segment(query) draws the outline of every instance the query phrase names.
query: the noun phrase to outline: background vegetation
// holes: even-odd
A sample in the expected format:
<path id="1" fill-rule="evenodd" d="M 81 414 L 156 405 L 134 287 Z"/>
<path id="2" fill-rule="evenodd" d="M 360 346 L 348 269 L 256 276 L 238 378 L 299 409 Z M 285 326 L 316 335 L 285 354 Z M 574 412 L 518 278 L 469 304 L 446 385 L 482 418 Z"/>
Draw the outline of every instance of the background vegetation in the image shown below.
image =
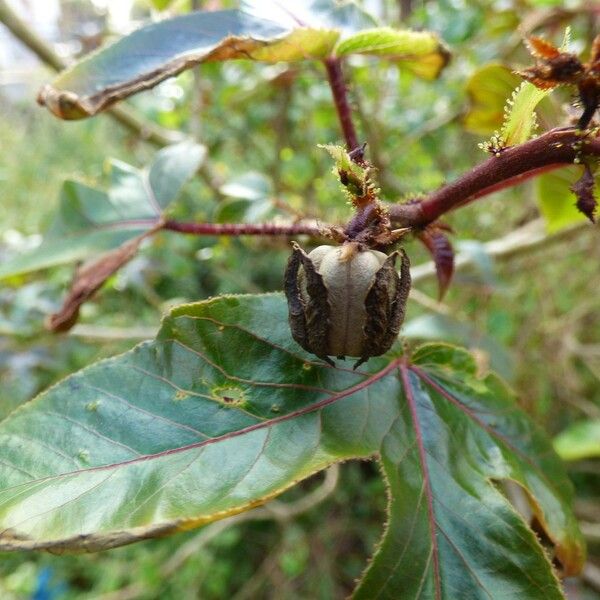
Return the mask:
<path id="1" fill-rule="evenodd" d="M 582 225 L 568 215 L 561 221 L 551 212 L 565 190 L 562 171 L 548 179 L 528 182 L 449 216 L 456 247 L 472 266 L 459 271 L 443 303 L 436 302 L 435 280 L 426 276 L 418 281 L 404 331 L 410 338 L 455 340 L 475 350 L 482 369 L 491 363 L 518 390 L 522 406 L 553 436 L 569 428 L 572 423 L 600 418 L 600 298 L 594 293 L 600 255 L 596 227 Z M 89 556 L 5 555 L 0 563 L 0 598 L 208 598 L 339 598 L 350 592 L 380 534 L 385 501 L 383 486 L 372 463 L 346 465 L 287 492 L 280 502 L 298 503 L 308 492 L 319 490 L 305 506 L 252 513 L 198 531 Z M 366 1 L 389 25 L 405 24 L 438 32 L 452 48 L 454 60 L 438 81 L 424 82 L 384 62 L 352 59 L 352 93 L 361 133 L 377 166 L 385 198 L 394 200 L 438 186 L 485 158 L 478 145 L 499 126 L 506 97 L 519 81 L 506 71 L 489 78 L 478 71 L 490 63 L 518 66 L 529 63 L 518 25 L 559 42 L 567 25 L 571 27 L 574 49 L 583 51 L 599 27 L 599 10 L 584 2 L 498 0 L 421 2 Z M 186 188 L 176 216 L 199 221 L 262 221 L 279 216 L 310 215 L 333 223 L 347 220 L 349 211 L 330 172 L 330 159 L 316 145 L 341 139 L 323 70 L 318 63 L 291 67 L 235 62 L 203 66 L 132 100 L 138 110 L 161 125 L 193 133 L 209 147 L 210 166 Z M 67 337 L 45 333 L 43 318 L 58 309 L 72 270 L 56 268 L 41 275 L 11 278 L 0 289 L 0 416 L 58 380 L 95 359 L 128 349 L 134 340 L 151 337 L 168 306 L 219 294 L 279 290 L 289 247 L 286 240 L 188 237 L 161 233 L 83 309 L 80 323 Z M 0 261 L 34 243 L 56 209 L 61 182 L 68 177 L 106 184 L 105 159 L 112 156 L 143 167 L 156 150 L 104 116 L 85 122 L 59 123 L 35 105 L 34 92 L 50 75 L 41 68 L 28 74 L 28 94 L 17 100 L 0 90 Z M 590 563 L 583 579 L 566 582 L 571 598 L 600 598 L 600 459 L 586 456 L 568 464 L 578 495 L 576 507 L 590 544 Z M 541 127 L 553 127 L 568 108 L 569 96 L 558 92 L 541 108 Z M 104 22 L 85 0 L 64 2 L 76 22 Z M 543 238 L 535 248 L 512 247 L 505 234 L 516 229 Z M 474 88 L 499 104 L 496 114 L 480 114 Z M 406 247 L 415 266 L 428 259 L 417 241 Z M 485 242 L 499 239 L 500 256 L 495 260 Z M 147 16 L 148 6 L 140 1 L 133 14 Z M 186 10 L 185 2 L 175 2 L 173 10 Z M 78 39 L 75 26 L 64 37 Z M 550 219 L 540 224 L 540 210 Z M 482 76 L 476 89 L 471 77 Z"/>

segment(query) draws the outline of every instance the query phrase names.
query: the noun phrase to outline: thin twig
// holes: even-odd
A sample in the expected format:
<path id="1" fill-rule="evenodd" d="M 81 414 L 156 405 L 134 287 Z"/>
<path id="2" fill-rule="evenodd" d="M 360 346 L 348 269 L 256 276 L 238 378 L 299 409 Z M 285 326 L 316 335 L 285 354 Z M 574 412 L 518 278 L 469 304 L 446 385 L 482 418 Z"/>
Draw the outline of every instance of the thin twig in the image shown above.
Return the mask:
<path id="1" fill-rule="evenodd" d="M 580 521 L 579 525 L 584 536 L 590 543 L 600 543 L 600 523 L 592 523 L 588 522 Z"/>
<path id="2" fill-rule="evenodd" d="M 167 220 L 164 224 L 163 229 L 183 233 L 198 235 L 218 236 L 222 235 L 237 236 L 245 235 L 262 236 L 283 236 L 306 235 L 318 237 L 324 237 L 323 228 L 313 222 L 309 223 L 301 223 L 303 222 L 288 224 L 266 223 L 257 224 L 231 223 L 220 224 L 216 223 L 196 223 Z"/>
<path id="3" fill-rule="evenodd" d="M 340 58 L 328 57 L 324 62 L 326 69 L 337 113 L 346 143 L 349 152 L 359 147 L 358 139 L 352 117 L 352 111 L 348 100 L 347 89 L 342 69 L 342 64 Z"/>

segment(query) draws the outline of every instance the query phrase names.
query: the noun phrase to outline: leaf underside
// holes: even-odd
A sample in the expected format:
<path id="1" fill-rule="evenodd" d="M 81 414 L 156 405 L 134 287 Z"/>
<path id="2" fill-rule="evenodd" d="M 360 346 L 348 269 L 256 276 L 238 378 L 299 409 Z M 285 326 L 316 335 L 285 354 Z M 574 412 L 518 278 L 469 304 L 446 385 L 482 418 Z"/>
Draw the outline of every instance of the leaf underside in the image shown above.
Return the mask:
<path id="1" fill-rule="evenodd" d="M 553 546 L 554 556 L 567 574 L 579 570 L 585 550 L 571 511 L 572 489 L 551 446 L 516 405 L 513 397 L 496 377 L 477 378 L 473 359 L 464 351 L 445 345 L 425 345 L 408 360 L 394 353 L 369 361 L 360 372 L 329 366 L 302 351 L 290 338 L 285 301 L 279 293 L 260 296 L 226 297 L 176 308 L 164 321 L 157 339 L 72 375 L 10 415 L 0 425 L 0 550 L 45 549 L 56 551 L 99 550 L 200 525 L 257 506 L 327 465 L 351 458 L 379 458 L 390 491 L 389 520 L 384 537 L 356 592 L 356 598 L 506 598 L 561 598 L 561 591 L 549 561 L 535 536 L 502 493 L 498 482 L 510 480 L 520 485 Z"/>
<path id="2" fill-rule="evenodd" d="M 125 98 L 154 86 L 166 79 L 203 62 L 248 59 L 269 62 L 320 59 L 333 55 L 343 56 L 353 53 L 387 57 L 398 61 L 418 75 L 427 78 L 434 78 L 447 63 L 448 52 L 434 33 L 375 28 L 376 22 L 352 2 L 338 3 L 331 0 L 313 0 L 290 8 L 277 0 L 244 2 L 242 9 L 191 13 L 150 24 L 84 58 L 59 75 L 51 85 L 46 85 L 39 93 L 38 102 L 62 119 L 77 119 L 92 116 Z"/>

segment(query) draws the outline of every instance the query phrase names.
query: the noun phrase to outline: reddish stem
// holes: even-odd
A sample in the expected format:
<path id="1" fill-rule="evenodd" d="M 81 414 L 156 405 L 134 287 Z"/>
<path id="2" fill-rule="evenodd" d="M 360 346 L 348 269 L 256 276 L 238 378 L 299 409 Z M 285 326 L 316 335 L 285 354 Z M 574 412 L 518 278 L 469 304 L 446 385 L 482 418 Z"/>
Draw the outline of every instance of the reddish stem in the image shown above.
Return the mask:
<path id="1" fill-rule="evenodd" d="M 267 224 L 223 224 L 179 222 L 180 221 L 167 220 L 164 224 L 163 229 L 190 234 L 216 236 L 225 235 L 238 236 L 245 235 L 268 236 L 285 236 L 302 235 L 321 236 L 323 235 L 320 228 L 314 225 L 302 224 L 280 225 L 265 223 Z"/>
<path id="2" fill-rule="evenodd" d="M 435 221 L 447 212 L 494 192 L 520 183 L 533 176 L 573 163 L 579 154 L 583 155 L 587 154 L 600 155 L 600 138 L 585 139 L 573 130 L 556 130 L 548 132 L 533 140 L 507 149 L 478 165 L 457 180 L 440 188 L 417 202 L 406 204 L 393 205 L 390 209 L 390 217 L 395 224 L 411 227 L 423 227 Z"/>
<path id="3" fill-rule="evenodd" d="M 478 165 L 455 181 L 435 191 L 418 201 L 405 204 L 396 204 L 389 207 L 390 218 L 395 226 L 422 228 L 435 221 L 448 212 L 492 193 L 518 184 L 532 177 L 573 163 L 578 156 L 593 155 L 600 156 L 600 138 L 584 138 L 573 129 L 550 131 L 533 140 L 507 149 Z M 232 224 L 186 223 L 167 221 L 163 229 L 199 235 L 236 235 L 283 236 L 302 235 L 323 236 L 322 229 L 314 225 L 300 224 L 285 225 L 263 224 Z"/>
<path id="4" fill-rule="evenodd" d="M 325 65 L 336 109 L 347 147 L 349 152 L 359 147 L 358 139 L 352 118 L 352 111 L 348 100 L 347 89 L 343 74 L 341 61 L 339 58 L 329 57 L 324 60 Z"/>

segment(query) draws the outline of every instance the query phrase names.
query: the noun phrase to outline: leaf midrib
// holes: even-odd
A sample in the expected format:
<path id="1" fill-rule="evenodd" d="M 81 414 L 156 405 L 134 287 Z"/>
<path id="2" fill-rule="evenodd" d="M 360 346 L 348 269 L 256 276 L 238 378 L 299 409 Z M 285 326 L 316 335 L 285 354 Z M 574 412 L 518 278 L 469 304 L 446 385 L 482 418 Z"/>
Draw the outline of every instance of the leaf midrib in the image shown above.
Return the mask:
<path id="1" fill-rule="evenodd" d="M 213 438 L 174 448 L 167 449 L 153 454 L 144 455 L 116 463 L 95 466 L 32 480 L 4 488 L 2 492 L 34 484 L 38 484 L 67 477 L 76 476 L 80 474 L 120 468 L 149 461 L 167 456 L 181 453 L 231 439 L 305 415 L 321 409 L 342 399 L 360 391 L 383 378 L 399 366 L 401 359 L 398 358 L 390 362 L 385 368 L 359 383 L 347 389 L 313 404 L 263 422 L 256 423 Z"/>

